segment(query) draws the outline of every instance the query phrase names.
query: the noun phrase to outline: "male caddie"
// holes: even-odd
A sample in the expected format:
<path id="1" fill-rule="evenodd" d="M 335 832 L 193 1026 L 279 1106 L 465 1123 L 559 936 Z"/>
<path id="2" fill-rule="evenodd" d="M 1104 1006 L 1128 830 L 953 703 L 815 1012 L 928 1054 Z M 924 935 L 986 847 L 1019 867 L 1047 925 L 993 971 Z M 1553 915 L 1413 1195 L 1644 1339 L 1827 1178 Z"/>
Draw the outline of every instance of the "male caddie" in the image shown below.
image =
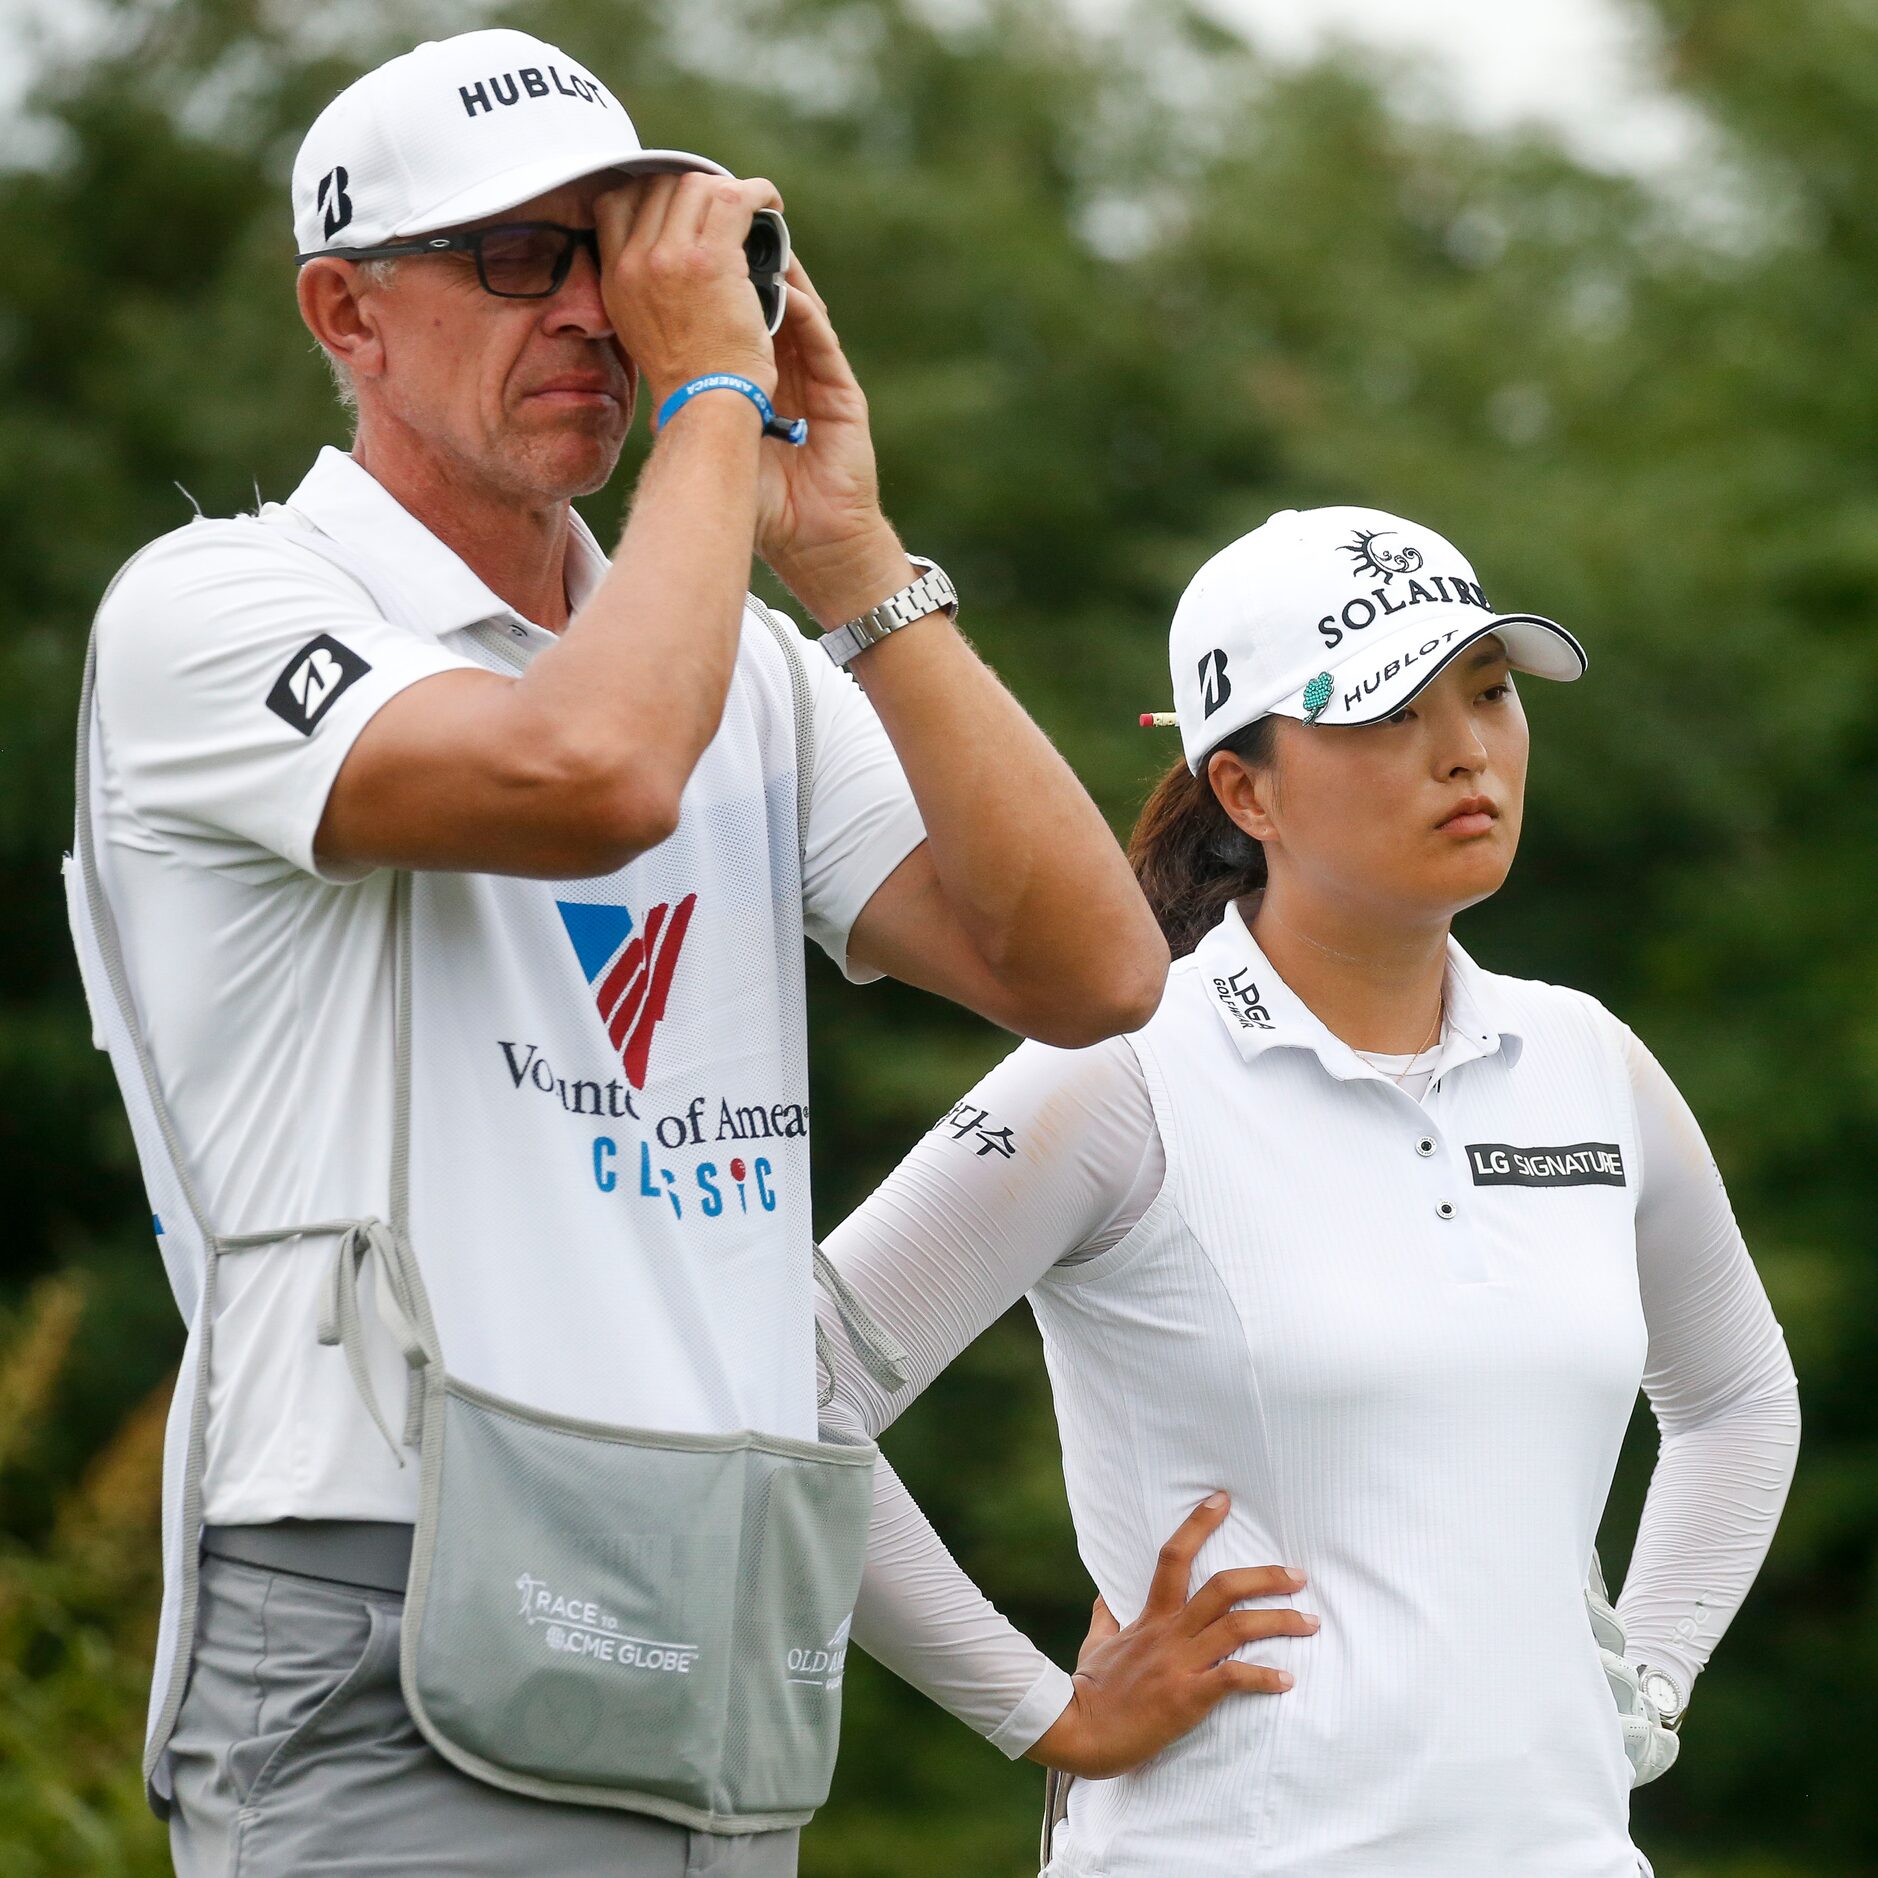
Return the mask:
<path id="1" fill-rule="evenodd" d="M 819 297 L 796 265 L 773 341 L 742 245 L 776 190 L 683 152 L 644 150 L 613 94 L 560 50 L 514 31 L 477 31 L 400 56 L 342 92 L 307 134 L 292 179 L 301 312 L 358 413 L 351 453 L 325 450 L 287 504 L 178 529 L 135 557 L 99 612 L 72 902 L 91 1003 L 125 1089 L 169 1274 L 191 1332 L 168 1448 L 165 1603 L 148 1764 L 181 1874 L 645 1875 L 793 1873 L 797 1818 L 799 1738 L 839 1681 L 846 1615 L 815 1603 L 851 1451 L 817 1442 L 803 969 L 806 931 L 857 981 L 892 974 L 1033 1037 L 1078 1046 L 1146 1020 L 1167 955 L 1119 852 L 1071 773 L 952 627 L 950 583 L 904 552 L 879 508 L 865 403 Z M 639 399 L 663 417 L 620 544 L 609 558 L 569 505 L 607 482 Z M 817 648 L 745 595 L 754 550 L 831 636 Z"/>

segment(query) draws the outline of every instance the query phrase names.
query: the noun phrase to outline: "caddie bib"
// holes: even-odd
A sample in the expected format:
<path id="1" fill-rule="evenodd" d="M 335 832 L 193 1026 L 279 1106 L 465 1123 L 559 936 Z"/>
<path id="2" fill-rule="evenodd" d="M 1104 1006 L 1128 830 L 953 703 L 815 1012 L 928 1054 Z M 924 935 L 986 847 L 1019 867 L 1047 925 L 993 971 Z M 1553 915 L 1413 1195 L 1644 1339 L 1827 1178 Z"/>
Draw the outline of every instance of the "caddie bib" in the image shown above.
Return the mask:
<path id="1" fill-rule="evenodd" d="M 324 1239 L 334 1246 L 319 1341 L 341 1346 L 363 1399 L 393 1451 L 421 1450 L 423 1475 L 401 1670 L 410 1708 L 432 1743 L 467 1772 L 536 1797 L 643 1810 L 714 1831 L 747 1832 L 802 1822 L 827 1793 L 849 1621 L 864 1545 L 873 1448 L 816 1439 L 814 1273 L 819 1272 L 863 1358 L 892 1386 L 899 1352 L 876 1334 L 810 1240 L 801 858 L 813 754 L 812 709 L 792 632 L 751 600 L 721 727 L 689 780 L 675 836 L 611 876 L 569 884 L 441 873 L 400 877 L 396 893 L 396 1112 L 388 1215 L 221 1233 L 203 1210 L 144 1042 L 93 840 L 96 727 L 90 659 L 80 720 L 77 863 L 66 867 L 73 925 L 91 1004 L 124 1091 L 151 1194 L 189 1219 L 201 1282 L 176 1286 L 192 1330 L 166 1448 L 165 1595 L 146 1769 L 157 1800 L 191 1650 L 217 1264 L 224 1257 Z M 365 1324 L 388 1325 L 412 1375 L 402 1443 L 383 1415 L 364 1362 Z M 417 626 L 366 557 L 291 523 L 288 531 L 361 584 L 391 621 Z M 524 666 L 526 630 L 493 618 L 466 631 L 477 662 L 512 673 Z"/>
<path id="2" fill-rule="evenodd" d="M 483 874 L 417 874 L 412 881 L 412 1233 L 453 1374 L 558 1413 L 701 1433 L 746 1427 L 805 1438 L 815 1434 L 807 1063 L 793 697 L 783 654 L 768 630 L 746 629 L 721 725 L 686 787 L 675 834 L 612 876 L 549 883 Z M 471 628 L 472 656 L 511 672 L 521 663 L 500 626 Z"/>

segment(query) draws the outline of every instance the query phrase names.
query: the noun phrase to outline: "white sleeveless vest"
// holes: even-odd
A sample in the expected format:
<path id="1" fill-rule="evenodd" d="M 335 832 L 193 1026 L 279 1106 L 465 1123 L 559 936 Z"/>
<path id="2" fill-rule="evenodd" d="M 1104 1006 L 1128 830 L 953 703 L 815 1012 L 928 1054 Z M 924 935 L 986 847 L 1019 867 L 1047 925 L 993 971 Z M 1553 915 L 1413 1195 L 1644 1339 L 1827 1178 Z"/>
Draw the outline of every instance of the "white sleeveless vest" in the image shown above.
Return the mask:
<path id="1" fill-rule="evenodd" d="M 1297 1676 L 1285 1695 L 1230 1696 L 1200 1727 L 1132 1776 L 1074 1785 L 1050 1878 L 1633 1878 L 1647 1868 L 1627 1837 L 1629 1771 L 1584 1605 L 1585 1570 L 1645 1358 L 1633 1224 L 1639 1166 L 1634 1109 L 1613 1020 L 1580 994 L 1481 973 L 1454 947 L 1448 976 L 1451 1039 L 1425 1104 L 1416 1104 L 1329 1034 L 1271 970 L 1234 911 L 1172 975 L 1159 1013 L 1134 1039 L 1168 1162 L 1165 1185 L 1135 1230 L 1105 1255 L 1054 1270 L 1034 1292 L 1063 1438 L 1067 1481 L 1084 1561 L 1122 1622 L 1140 1611 L 1160 1542 L 1209 1490 L 1229 1489 L 1233 1512 L 1200 1557 L 1194 1584 L 1225 1567 L 1286 1563 L 1310 1574 L 1293 1603 L 1323 1619 L 1317 1636 L 1258 1643 L 1241 1654 Z"/>
<path id="2" fill-rule="evenodd" d="M 413 885 L 411 1232 L 444 1351 L 458 1378 L 547 1411 L 613 1424 L 712 1434 L 747 1428 L 811 1441 L 817 1435 L 798 755 L 806 699 L 752 596 L 721 724 L 684 790 L 676 833 L 611 876 L 551 883 L 483 874 L 416 874 Z M 155 1112 L 80 870 L 67 860 L 68 907 L 91 1011 L 124 1097 L 173 1292 L 190 1331 L 165 1442 L 164 1588 L 146 1765 L 156 1796 L 168 1796 L 164 1749 L 182 1684 L 201 1519 L 190 1420 L 206 1399 L 202 1302 L 205 1246 L 196 1225 L 186 1151 Z M 292 530 L 363 585 L 384 617 L 416 628 L 396 581 L 358 549 Z M 527 653 L 493 622 L 468 629 L 466 652 L 495 671 L 518 672 Z M 96 721 L 81 727 L 89 783 L 78 812 L 100 827 Z"/>

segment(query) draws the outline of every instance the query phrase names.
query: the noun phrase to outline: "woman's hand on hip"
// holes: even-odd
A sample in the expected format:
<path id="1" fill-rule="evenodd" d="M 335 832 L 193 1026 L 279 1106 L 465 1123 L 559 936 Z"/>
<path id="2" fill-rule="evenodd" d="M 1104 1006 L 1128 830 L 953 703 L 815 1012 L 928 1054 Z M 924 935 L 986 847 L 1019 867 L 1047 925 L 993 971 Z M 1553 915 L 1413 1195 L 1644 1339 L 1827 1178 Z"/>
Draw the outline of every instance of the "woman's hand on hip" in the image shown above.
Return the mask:
<path id="1" fill-rule="evenodd" d="M 1145 1606 L 1135 1622 L 1121 1627 L 1099 1597 L 1074 1677 L 1071 1702 L 1028 1752 L 1028 1759 L 1087 1778 L 1109 1777 L 1138 1766 L 1197 1725 L 1220 1701 L 1235 1693 L 1279 1694 L 1293 1686 L 1289 1672 L 1232 1658 L 1247 1643 L 1277 1636 L 1311 1636 L 1320 1626 L 1318 1617 L 1286 1607 L 1238 1608 L 1245 1599 L 1292 1595 L 1306 1582 L 1302 1571 L 1273 1565 L 1217 1572 L 1189 1597 L 1193 1561 L 1205 1540 L 1222 1524 L 1230 1507 L 1226 1494 L 1217 1492 L 1199 1506 L 1162 1548 Z"/>

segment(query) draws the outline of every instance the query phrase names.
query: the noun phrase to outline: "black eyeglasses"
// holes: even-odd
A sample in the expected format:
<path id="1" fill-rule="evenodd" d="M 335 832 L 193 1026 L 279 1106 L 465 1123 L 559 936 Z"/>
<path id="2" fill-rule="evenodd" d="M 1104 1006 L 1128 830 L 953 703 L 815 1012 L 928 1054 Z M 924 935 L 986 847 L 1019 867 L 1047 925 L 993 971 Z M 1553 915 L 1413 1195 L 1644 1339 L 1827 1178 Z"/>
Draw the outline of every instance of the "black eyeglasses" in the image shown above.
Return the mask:
<path id="1" fill-rule="evenodd" d="M 597 232 L 546 221 L 494 226 L 455 234 L 442 234 L 365 248 L 337 247 L 297 254 L 297 263 L 328 257 L 360 261 L 449 253 L 472 254 L 481 288 L 498 297 L 527 299 L 552 297 L 565 284 L 576 254 L 584 249 L 599 265 Z M 773 334 L 780 328 L 787 297 L 786 275 L 792 255 L 788 230 L 780 212 L 758 209 L 743 247 L 768 330 Z"/>
<path id="2" fill-rule="evenodd" d="M 486 292 L 499 297 L 528 299 L 551 297 L 565 284 L 576 254 L 583 248 L 599 263 L 598 239 L 594 229 L 541 222 L 509 224 L 452 234 L 442 234 L 367 248 L 333 248 L 297 255 L 298 262 L 327 257 L 361 261 L 447 253 L 467 253 L 474 257 L 479 283 Z"/>

